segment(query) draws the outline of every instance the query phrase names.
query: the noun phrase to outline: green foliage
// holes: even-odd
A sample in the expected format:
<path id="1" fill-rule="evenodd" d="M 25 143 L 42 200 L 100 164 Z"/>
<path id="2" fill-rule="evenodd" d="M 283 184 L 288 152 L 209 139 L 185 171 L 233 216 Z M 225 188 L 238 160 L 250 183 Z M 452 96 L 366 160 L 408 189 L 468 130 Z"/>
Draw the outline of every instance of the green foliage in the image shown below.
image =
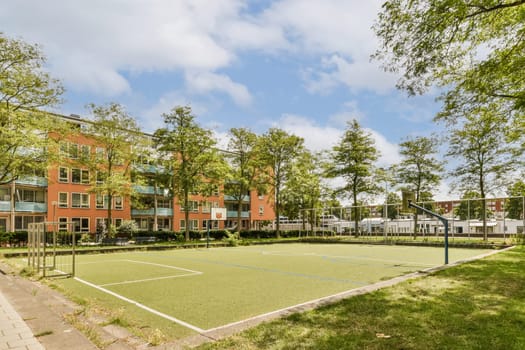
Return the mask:
<path id="1" fill-rule="evenodd" d="M 298 157 L 304 150 L 304 140 L 297 136 L 288 134 L 283 130 L 276 128 L 271 128 L 268 132 L 263 135 L 261 140 L 260 155 L 264 165 L 268 169 L 267 176 L 267 180 L 275 199 L 275 217 L 281 216 L 283 195 L 282 191 L 290 178 Z M 279 221 L 277 221 L 277 237 L 280 234 Z"/>
<path id="2" fill-rule="evenodd" d="M 166 127 L 156 130 L 155 137 L 159 152 L 164 156 L 165 161 L 163 168 L 166 175 L 170 179 L 168 188 L 177 199 L 184 211 L 185 221 L 189 223 L 190 201 L 190 193 L 208 194 L 219 185 L 225 176 L 226 164 L 215 147 L 216 143 L 210 130 L 204 129 L 197 124 L 189 106 L 173 108 L 169 113 L 163 115 Z M 185 238 L 189 241 L 189 226 L 187 225 L 185 231 Z"/>
<path id="3" fill-rule="evenodd" d="M 318 165 L 320 160 L 319 157 L 307 150 L 303 150 L 298 156 L 292 167 L 287 183 L 282 192 L 282 214 L 290 219 L 299 218 L 302 210 L 317 208 L 321 208 L 321 199 L 323 192 L 326 192 L 321 183 L 321 170 Z"/>
<path id="4" fill-rule="evenodd" d="M 117 229 L 117 233 L 125 235 L 128 237 L 133 237 L 139 230 L 137 223 L 133 220 L 123 220 L 121 224 Z"/>
<path id="5" fill-rule="evenodd" d="M 45 58 L 37 45 L 31 45 L 19 40 L 9 38 L 0 32 L 0 184 L 5 184 L 24 176 L 44 174 L 48 165 L 55 161 L 56 152 L 48 152 L 56 147 L 64 126 L 59 119 L 47 113 L 39 112 L 38 109 L 56 106 L 59 102 L 63 89 L 58 80 L 52 78 L 41 69 L 45 64 Z M 50 132 L 54 132 L 54 137 L 47 137 Z"/>
<path id="6" fill-rule="evenodd" d="M 245 128 L 232 128 L 230 131 L 230 140 L 228 144 L 228 153 L 225 154 L 229 164 L 227 180 L 224 186 L 224 193 L 232 197 L 237 209 L 237 232 L 241 229 L 241 220 L 242 206 L 245 196 L 250 194 L 250 190 L 257 189 L 259 193 L 266 193 L 265 172 L 264 165 L 261 159 L 259 150 L 260 146 L 260 139 L 256 134 Z"/>
<path id="7" fill-rule="evenodd" d="M 525 195 L 525 182 L 520 179 L 507 187 L 507 194 L 511 197 L 505 203 L 505 210 L 507 213 L 507 217 L 513 219 L 523 219 L 523 198 Z"/>
<path id="8" fill-rule="evenodd" d="M 132 164 L 138 159 L 140 148 L 145 145 L 145 138 L 133 117 L 129 116 L 124 107 L 116 103 L 110 103 L 106 105 L 98 106 L 92 103 L 88 106 L 94 118 L 93 123 L 89 125 L 87 132 L 96 142 L 96 147 L 104 151 L 100 152 L 94 150 L 88 155 L 80 158 L 80 163 L 90 169 L 91 182 L 90 192 L 98 196 L 107 198 L 107 216 L 108 222 L 112 222 L 113 199 L 117 197 L 129 197 L 135 194 L 130 182 Z"/>
<path id="9" fill-rule="evenodd" d="M 525 33 L 525 1 L 504 1 L 482 0 L 474 2 L 467 0 L 389 0 L 384 3 L 374 28 L 381 42 L 380 47 L 374 57 L 382 61 L 386 71 L 398 71 L 403 75 L 397 85 L 412 94 L 422 93 L 431 86 L 436 84 L 447 89 L 442 97 L 445 103 L 439 117 L 452 122 L 457 117 L 472 114 L 472 110 L 493 105 L 497 112 L 510 118 L 515 117 L 519 126 L 516 130 L 518 135 L 523 126 L 523 112 L 525 108 L 525 73 L 523 69 L 525 46 L 525 42 L 522 38 Z"/>
<path id="10" fill-rule="evenodd" d="M 232 233 L 228 231 L 225 231 L 227 237 L 223 238 L 224 243 L 225 242 L 230 246 L 238 246 L 238 245 L 240 241 L 240 237 L 239 232 Z"/>
<path id="11" fill-rule="evenodd" d="M 358 215 L 357 210 L 358 196 L 363 193 L 376 193 L 380 191 L 378 186 L 373 179 L 373 172 L 374 164 L 380 154 L 370 133 L 363 129 L 357 121 L 354 120 L 349 122 L 343 136 L 337 145 L 333 147 L 328 163 L 327 161 L 325 175 L 329 178 L 333 178 L 342 177 L 345 182 L 344 186 L 337 189 L 338 193 L 349 195 L 353 200 L 355 224 L 355 232 L 358 232 Z"/>

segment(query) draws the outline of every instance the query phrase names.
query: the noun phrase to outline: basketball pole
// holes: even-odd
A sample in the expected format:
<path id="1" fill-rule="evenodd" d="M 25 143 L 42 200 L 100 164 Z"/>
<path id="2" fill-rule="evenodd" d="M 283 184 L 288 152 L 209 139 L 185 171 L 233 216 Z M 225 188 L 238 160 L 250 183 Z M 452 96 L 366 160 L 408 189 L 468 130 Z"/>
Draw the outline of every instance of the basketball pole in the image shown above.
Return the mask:
<path id="1" fill-rule="evenodd" d="M 448 232 L 449 230 L 448 219 L 421 206 L 414 204 L 412 200 L 408 198 L 408 206 L 411 207 L 418 209 L 430 215 L 435 217 L 441 221 L 444 225 L 445 230 L 444 235 L 445 245 L 444 243 L 445 255 L 445 265 L 448 265 L 449 261 L 448 254 Z"/>

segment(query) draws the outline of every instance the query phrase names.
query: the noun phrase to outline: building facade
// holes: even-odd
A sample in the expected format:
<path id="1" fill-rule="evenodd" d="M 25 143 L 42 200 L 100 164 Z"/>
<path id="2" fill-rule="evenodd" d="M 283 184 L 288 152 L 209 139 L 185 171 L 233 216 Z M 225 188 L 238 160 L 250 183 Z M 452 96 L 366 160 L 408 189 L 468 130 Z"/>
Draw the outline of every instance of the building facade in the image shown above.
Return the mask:
<path id="1" fill-rule="evenodd" d="M 183 209 L 175 198 L 170 197 L 167 190 L 157 187 L 153 181 L 137 185 L 130 184 L 136 194 L 134 199 L 122 196 L 114 196 L 110 204 L 108 197 L 93 192 L 91 183 L 96 176 L 79 161 L 83 156 L 96 154 L 104 152 L 84 131 L 84 126 L 91 122 L 76 116 L 56 116 L 66 120 L 74 126 L 73 132 L 60 142 L 61 162 L 49 167 L 47 173 L 31 175 L 5 185 L 0 185 L 0 232 L 26 231 L 29 223 L 48 222 L 59 222 L 61 228 L 66 229 L 66 222 L 73 222 L 76 232 L 96 234 L 99 229 L 108 225 L 108 206 L 112 208 L 112 224 L 117 227 L 125 220 L 135 220 L 140 230 L 147 231 L 159 230 L 170 231 L 180 231 L 189 226 L 191 230 L 205 230 L 211 217 L 211 208 L 215 207 L 228 208 L 226 221 L 213 221 L 210 226 L 215 229 L 224 228 L 235 228 L 237 224 L 237 208 L 219 187 L 210 195 L 206 196 L 197 193 L 191 194 L 190 211 L 190 220 L 186 222 Z M 273 200 L 271 196 L 259 194 L 255 191 L 251 191 L 244 197 L 241 213 L 241 229 L 251 229 L 260 227 L 262 222 L 274 220 Z"/>

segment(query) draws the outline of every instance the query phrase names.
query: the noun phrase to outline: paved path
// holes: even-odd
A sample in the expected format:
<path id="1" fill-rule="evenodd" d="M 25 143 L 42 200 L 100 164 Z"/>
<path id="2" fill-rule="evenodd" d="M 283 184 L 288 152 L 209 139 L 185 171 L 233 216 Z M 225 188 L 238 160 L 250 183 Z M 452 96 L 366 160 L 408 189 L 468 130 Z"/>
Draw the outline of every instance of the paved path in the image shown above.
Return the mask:
<path id="1" fill-rule="evenodd" d="M 71 349 L 80 350 L 97 350 L 96 346 L 77 330 L 65 321 L 64 315 L 75 313 L 75 305 L 65 299 L 56 292 L 42 284 L 17 276 L 10 271 L 10 267 L 0 261 L 0 350 L 24 349 L 55 350 Z M 35 339 L 34 334 L 40 335 Z"/>
<path id="2" fill-rule="evenodd" d="M 0 350 L 9 350 L 13 349 L 20 350 L 43 350 L 44 348 L 34 336 L 31 330 L 7 300 L 0 292 Z"/>

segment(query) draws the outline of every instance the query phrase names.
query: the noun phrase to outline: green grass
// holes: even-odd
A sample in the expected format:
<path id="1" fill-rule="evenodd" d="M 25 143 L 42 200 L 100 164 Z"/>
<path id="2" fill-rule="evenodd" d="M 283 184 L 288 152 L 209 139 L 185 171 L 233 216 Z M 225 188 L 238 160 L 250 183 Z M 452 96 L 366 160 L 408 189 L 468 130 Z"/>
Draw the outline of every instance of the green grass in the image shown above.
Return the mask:
<path id="1" fill-rule="evenodd" d="M 350 298 L 339 303 L 264 324 L 218 342 L 201 346 L 200 350 L 211 349 L 521 349 L 525 348 L 525 248 L 521 246 L 512 250 L 446 270 L 415 280 L 410 280 L 392 287 L 368 294 Z"/>

